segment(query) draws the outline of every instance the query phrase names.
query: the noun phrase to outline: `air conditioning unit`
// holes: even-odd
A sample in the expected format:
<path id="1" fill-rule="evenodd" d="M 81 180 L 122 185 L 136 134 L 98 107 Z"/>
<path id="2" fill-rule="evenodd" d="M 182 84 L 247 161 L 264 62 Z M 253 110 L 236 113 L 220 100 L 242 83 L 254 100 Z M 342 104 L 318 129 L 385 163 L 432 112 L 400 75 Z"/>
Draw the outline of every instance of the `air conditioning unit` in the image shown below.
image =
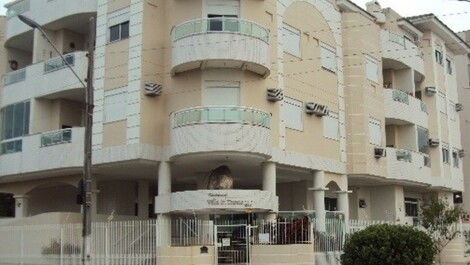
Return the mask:
<path id="1" fill-rule="evenodd" d="M 455 106 L 455 111 L 458 112 L 462 111 L 464 108 L 463 104 L 459 103 L 456 103 Z"/>
<path id="2" fill-rule="evenodd" d="M 458 155 L 460 159 L 461 158 L 465 157 L 465 151 L 462 149 L 458 151 Z"/>
<path id="3" fill-rule="evenodd" d="M 273 102 L 275 102 L 283 100 L 284 96 L 283 91 L 280 89 L 272 88 L 268 88 L 267 91 L 267 100 Z"/>
<path id="4" fill-rule="evenodd" d="M 321 117 L 329 114 L 329 111 L 327 106 L 315 103 L 306 103 L 305 109 L 306 107 L 306 113 L 310 115 L 315 115 L 319 117 Z"/>
<path id="5" fill-rule="evenodd" d="M 435 147 L 439 146 L 440 142 L 440 140 L 438 139 L 429 139 L 429 146 L 431 147 Z"/>
<path id="6" fill-rule="evenodd" d="M 144 94 L 148 96 L 160 96 L 162 93 L 162 85 L 154 83 L 145 83 L 144 88 Z"/>
<path id="7" fill-rule="evenodd" d="M 425 91 L 427 95 L 431 96 L 437 93 L 437 91 L 436 87 L 427 87 L 426 86 Z"/>
<path id="8" fill-rule="evenodd" d="M 375 149 L 374 147 L 374 157 L 377 159 L 384 157 L 386 157 L 387 153 L 386 154 L 386 149 L 384 148 L 380 148 L 376 147 Z"/>

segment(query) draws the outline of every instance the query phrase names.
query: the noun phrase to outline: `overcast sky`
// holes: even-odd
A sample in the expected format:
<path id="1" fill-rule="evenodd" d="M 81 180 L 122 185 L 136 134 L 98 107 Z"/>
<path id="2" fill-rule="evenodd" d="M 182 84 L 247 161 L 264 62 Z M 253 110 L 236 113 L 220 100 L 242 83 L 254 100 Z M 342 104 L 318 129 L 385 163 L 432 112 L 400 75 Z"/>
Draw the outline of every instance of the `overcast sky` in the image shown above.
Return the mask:
<path id="1" fill-rule="evenodd" d="M 429 13 L 434 13 L 445 23 L 452 29 L 457 32 L 470 29 L 470 0 L 466 1 L 448 0 L 380 0 L 382 7 L 390 7 L 394 9 L 403 16 L 411 16 Z M 0 8 L 0 13 L 5 14 L 4 4 L 12 0 L 0 0 L 1 7 Z M 365 3 L 370 0 L 351 0 L 365 9 Z"/>

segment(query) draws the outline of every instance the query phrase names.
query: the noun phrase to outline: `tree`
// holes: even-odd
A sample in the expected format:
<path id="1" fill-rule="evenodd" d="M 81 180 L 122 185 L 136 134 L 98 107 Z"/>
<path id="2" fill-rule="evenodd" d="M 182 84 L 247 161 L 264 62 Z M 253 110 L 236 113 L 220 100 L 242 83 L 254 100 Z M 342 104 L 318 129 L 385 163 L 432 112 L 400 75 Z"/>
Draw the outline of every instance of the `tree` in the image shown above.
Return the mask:
<path id="1" fill-rule="evenodd" d="M 459 234 L 459 229 L 457 229 L 457 225 L 463 212 L 460 207 L 450 207 L 446 201 L 433 199 L 428 203 L 423 205 L 421 209 L 421 214 L 420 214 L 422 226 L 426 229 L 427 233 L 433 240 L 438 254 L 440 254 L 450 241 L 451 241 Z"/>
<path id="2" fill-rule="evenodd" d="M 344 254 L 341 255 L 341 265 L 355 265 L 359 264 L 376 265 L 428 265 L 432 264 L 436 251 L 432 239 L 424 232 L 408 226 L 381 224 L 383 225 L 374 225 L 353 234 L 348 238 L 344 247 Z"/>

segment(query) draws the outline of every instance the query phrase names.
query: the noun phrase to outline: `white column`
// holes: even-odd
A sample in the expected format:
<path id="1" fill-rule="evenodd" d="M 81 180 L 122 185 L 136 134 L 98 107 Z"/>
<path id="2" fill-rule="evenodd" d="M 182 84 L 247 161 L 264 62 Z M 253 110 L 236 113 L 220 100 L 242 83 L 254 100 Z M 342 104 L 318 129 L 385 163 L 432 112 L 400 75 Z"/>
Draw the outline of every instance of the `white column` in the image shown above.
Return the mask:
<path id="1" fill-rule="evenodd" d="M 138 195 L 137 193 L 138 201 L 138 217 L 142 219 L 148 219 L 149 217 L 149 182 L 145 180 L 139 180 L 138 183 Z"/>
<path id="2" fill-rule="evenodd" d="M 23 218 L 28 216 L 28 211 L 29 197 L 25 195 L 16 195 L 15 197 L 14 195 L 15 203 L 15 218 Z"/>
<path id="3" fill-rule="evenodd" d="M 328 190 L 324 186 L 324 180 L 325 176 L 324 171 L 315 171 L 313 178 L 313 188 L 310 189 L 313 191 L 313 204 L 315 212 L 316 220 L 316 229 L 319 231 L 325 231 L 326 229 L 325 219 L 326 215 L 324 197 L 325 199 L 325 190 Z"/>
<path id="4" fill-rule="evenodd" d="M 346 224 L 349 224 L 349 195 L 350 193 L 348 189 L 348 176 L 346 175 L 342 175 L 340 185 L 341 191 L 338 192 L 338 210 L 343 212 L 344 214 Z"/>
<path id="5" fill-rule="evenodd" d="M 171 170 L 170 165 L 168 161 L 161 161 L 159 165 L 158 172 L 158 196 L 170 194 L 171 192 Z M 158 243 L 162 246 L 168 246 L 171 242 L 171 219 L 169 214 L 158 214 L 158 220 L 159 232 L 160 238 Z"/>
<path id="6" fill-rule="evenodd" d="M 263 176 L 262 183 L 262 187 L 263 191 L 268 191 L 276 195 L 276 164 L 273 162 L 266 162 L 262 164 Z M 266 220 L 275 220 L 276 218 L 276 213 L 270 212 L 272 213 L 268 213 L 265 217 Z M 277 212 L 277 209 L 273 209 L 276 210 Z"/>

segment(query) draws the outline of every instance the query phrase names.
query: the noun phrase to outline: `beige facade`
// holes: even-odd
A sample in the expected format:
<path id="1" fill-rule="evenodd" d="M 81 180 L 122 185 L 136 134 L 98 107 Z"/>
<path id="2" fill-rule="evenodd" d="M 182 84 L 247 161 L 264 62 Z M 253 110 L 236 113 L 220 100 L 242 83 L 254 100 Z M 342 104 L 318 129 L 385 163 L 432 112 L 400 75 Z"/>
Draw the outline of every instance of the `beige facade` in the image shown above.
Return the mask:
<path id="1" fill-rule="evenodd" d="M 463 101 L 457 91 L 456 58 L 470 49 L 460 38 L 433 15 L 405 18 L 372 2 L 364 11 L 347 0 L 325 1 L 194 0 L 190 1 L 96 0 L 90 6 L 64 11 L 63 17 L 49 18 L 32 1 L 23 0 L 26 4 L 19 10 L 16 2 L 7 5 L 11 17 L 6 21 L 5 47 L 0 54 L 5 72 L 0 100 L 3 118 L 0 163 L 0 191 L 16 198 L 16 219 L 50 212 L 81 212 L 75 201 L 83 161 L 84 89 L 37 30 L 24 27 L 14 14 L 20 13 L 37 20 L 82 79 L 86 79 L 86 52 L 88 40 L 88 19 L 95 16 L 97 23 L 94 75 L 93 171 L 95 179 L 94 214 L 146 219 L 158 212 L 163 219 L 194 214 L 211 218 L 226 214 L 265 219 L 287 212 L 315 213 L 318 219 L 337 214 L 353 219 L 413 223 L 419 206 L 431 196 L 452 197 L 453 193 L 464 190 L 461 151 L 467 141 L 460 139 L 460 128 L 465 126 L 456 106 Z M 229 175 L 233 184 L 224 196 L 245 203 L 229 207 L 205 202 L 214 187 L 214 175 Z M 15 60 L 20 67 L 14 71 L 8 65 L 8 60 Z M 192 257 L 193 250 L 185 248 L 189 259 L 208 259 L 200 256 Z M 55 3 L 42 3 L 42 8 L 53 8 Z M 225 165 L 223 173 L 214 169 Z M 259 205 L 245 199 L 263 201 Z M 247 190 L 253 193 L 246 199 Z"/>

